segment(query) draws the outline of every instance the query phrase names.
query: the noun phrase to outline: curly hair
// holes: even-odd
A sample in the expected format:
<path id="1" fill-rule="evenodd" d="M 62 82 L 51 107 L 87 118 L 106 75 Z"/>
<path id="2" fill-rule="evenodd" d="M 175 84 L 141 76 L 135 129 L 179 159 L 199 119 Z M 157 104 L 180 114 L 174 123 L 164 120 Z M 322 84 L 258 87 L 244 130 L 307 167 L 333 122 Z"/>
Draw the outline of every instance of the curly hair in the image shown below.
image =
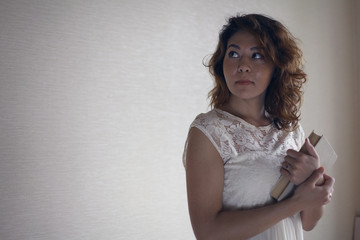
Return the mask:
<path id="1" fill-rule="evenodd" d="M 229 18 L 227 23 L 220 32 L 218 44 L 216 50 L 213 54 L 208 62 L 205 66 L 209 67 L 209 71 L 213 75 L 215 82 L 214 88 L 209 92 L 210 106 L 217 108 L 222 106 L 229 101 L 231 94 L 226 84 L 223 69 L 223 62 L 228 42 L 233 35 L 240 30 L 244 30 L 254 35 L 257 39 L 264 49 L 266 55 L 270 58 L 274 65 L 274 72 L 265 96 L 265 109 L 271 116 L 275 125 L 278 129 L 293 130 L 297 128 L 300 117 L 300 109 L 303 94 L 302 85 L 307 81 L 307 75 L 303 72 L 302 52 L 297 45 L 296 40 L 286 27 L 279 22 L 267 16 L 256 14 L 249 14 L 245 15 L 241 15 Z"/>

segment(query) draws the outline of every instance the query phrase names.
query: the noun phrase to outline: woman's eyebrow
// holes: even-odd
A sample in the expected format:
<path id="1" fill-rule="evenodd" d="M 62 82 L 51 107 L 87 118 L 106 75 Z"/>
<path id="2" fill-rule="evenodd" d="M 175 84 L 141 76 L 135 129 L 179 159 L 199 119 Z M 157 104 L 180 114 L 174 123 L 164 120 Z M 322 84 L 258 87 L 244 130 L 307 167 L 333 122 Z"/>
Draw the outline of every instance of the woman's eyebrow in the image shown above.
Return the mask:
<path id="1" fill-rule="evenodd" d="M 240 47 L 238 45 L 234 44 L 230 44 L 228 47 L 228 48 L 233 47 L 233 48 L 240 49 Z"/>

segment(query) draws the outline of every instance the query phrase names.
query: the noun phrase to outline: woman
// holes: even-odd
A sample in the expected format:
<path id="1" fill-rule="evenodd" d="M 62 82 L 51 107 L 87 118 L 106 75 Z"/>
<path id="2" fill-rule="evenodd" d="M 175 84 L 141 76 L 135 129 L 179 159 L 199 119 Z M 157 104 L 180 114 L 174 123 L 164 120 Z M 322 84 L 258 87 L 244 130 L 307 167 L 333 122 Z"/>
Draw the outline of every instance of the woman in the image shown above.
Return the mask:
<path id="1" fill-rule="evenodd" d="M 281 23 L 262 15 L 250 14 L 230 18 L 220 33 L 218 47 L 209 62 L 208 67 L 215 79 L 215 87 L 209 94 L 213 109 L 207 113 L 198 115 L 191 125 L 184 154 L 184 161 L 186 172 L 189 210 L 193 229 L 197 239 L 303 239 L 303 230 L 311 230 L 322 216 L 324 205 L 330 201 L 333 190 L 334 179 L 323 173 L 323 168 L 319 166 L 319 159 L 313 146 L 306 139 L 305 144 L 310 155 L 298 152 L 304 141 L 304 134 L 299 122 L 299 108 L 302 98 L 302 85 L 306 80 L 306 75 L 302 70 L 302 54 L 293 37 Z M 281 173 L 298 186 L 294 194 L 289 198 L 277 203 L 271 198 L 270 193 Z"/>

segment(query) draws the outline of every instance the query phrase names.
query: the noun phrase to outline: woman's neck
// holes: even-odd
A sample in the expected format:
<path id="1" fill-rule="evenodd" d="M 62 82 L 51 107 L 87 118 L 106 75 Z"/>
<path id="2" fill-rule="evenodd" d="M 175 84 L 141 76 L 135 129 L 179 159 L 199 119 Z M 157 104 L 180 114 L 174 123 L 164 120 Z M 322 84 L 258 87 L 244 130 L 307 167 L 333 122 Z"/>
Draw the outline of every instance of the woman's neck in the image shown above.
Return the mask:
<path id="1" fill-rule="evenodd" d="M 239 100 L 238 101 L 234 98 L 230 98 L 229 102 L 222 107 L 222 109 L 232 114 L 241 118 L 251 124 L 258 127 L 261 126 L 265 126 L 270 125 L 271 121 L 265 114 L 265 108 L 264 103 L 263 101 Z"/>

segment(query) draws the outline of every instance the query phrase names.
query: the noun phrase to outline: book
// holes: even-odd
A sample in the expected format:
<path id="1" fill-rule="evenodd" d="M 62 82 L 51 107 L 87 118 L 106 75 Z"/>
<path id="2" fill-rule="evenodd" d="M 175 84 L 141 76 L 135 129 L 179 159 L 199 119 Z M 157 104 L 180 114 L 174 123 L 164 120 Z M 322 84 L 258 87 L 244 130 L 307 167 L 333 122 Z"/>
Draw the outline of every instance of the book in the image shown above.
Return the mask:
<path id="1" fill-rule="evenodd" d="M 309 137 L 310 143 L 314 146 L 317 153 L 320 159 L 320 165 L 326 170 L 330 168 L 335 162 L 337 158 L 337 155 L 332 147 L 326 138 L 322 134 L 321 136 L 312 131 Z M 291 194 L 295 188 L 295 185 L 286 178 L 281 176 L 271 193 L 272 197 L 279 201 L 283 200 Z M 305 144 L 301 147 L 300 152 L 308 154 Z"/>

